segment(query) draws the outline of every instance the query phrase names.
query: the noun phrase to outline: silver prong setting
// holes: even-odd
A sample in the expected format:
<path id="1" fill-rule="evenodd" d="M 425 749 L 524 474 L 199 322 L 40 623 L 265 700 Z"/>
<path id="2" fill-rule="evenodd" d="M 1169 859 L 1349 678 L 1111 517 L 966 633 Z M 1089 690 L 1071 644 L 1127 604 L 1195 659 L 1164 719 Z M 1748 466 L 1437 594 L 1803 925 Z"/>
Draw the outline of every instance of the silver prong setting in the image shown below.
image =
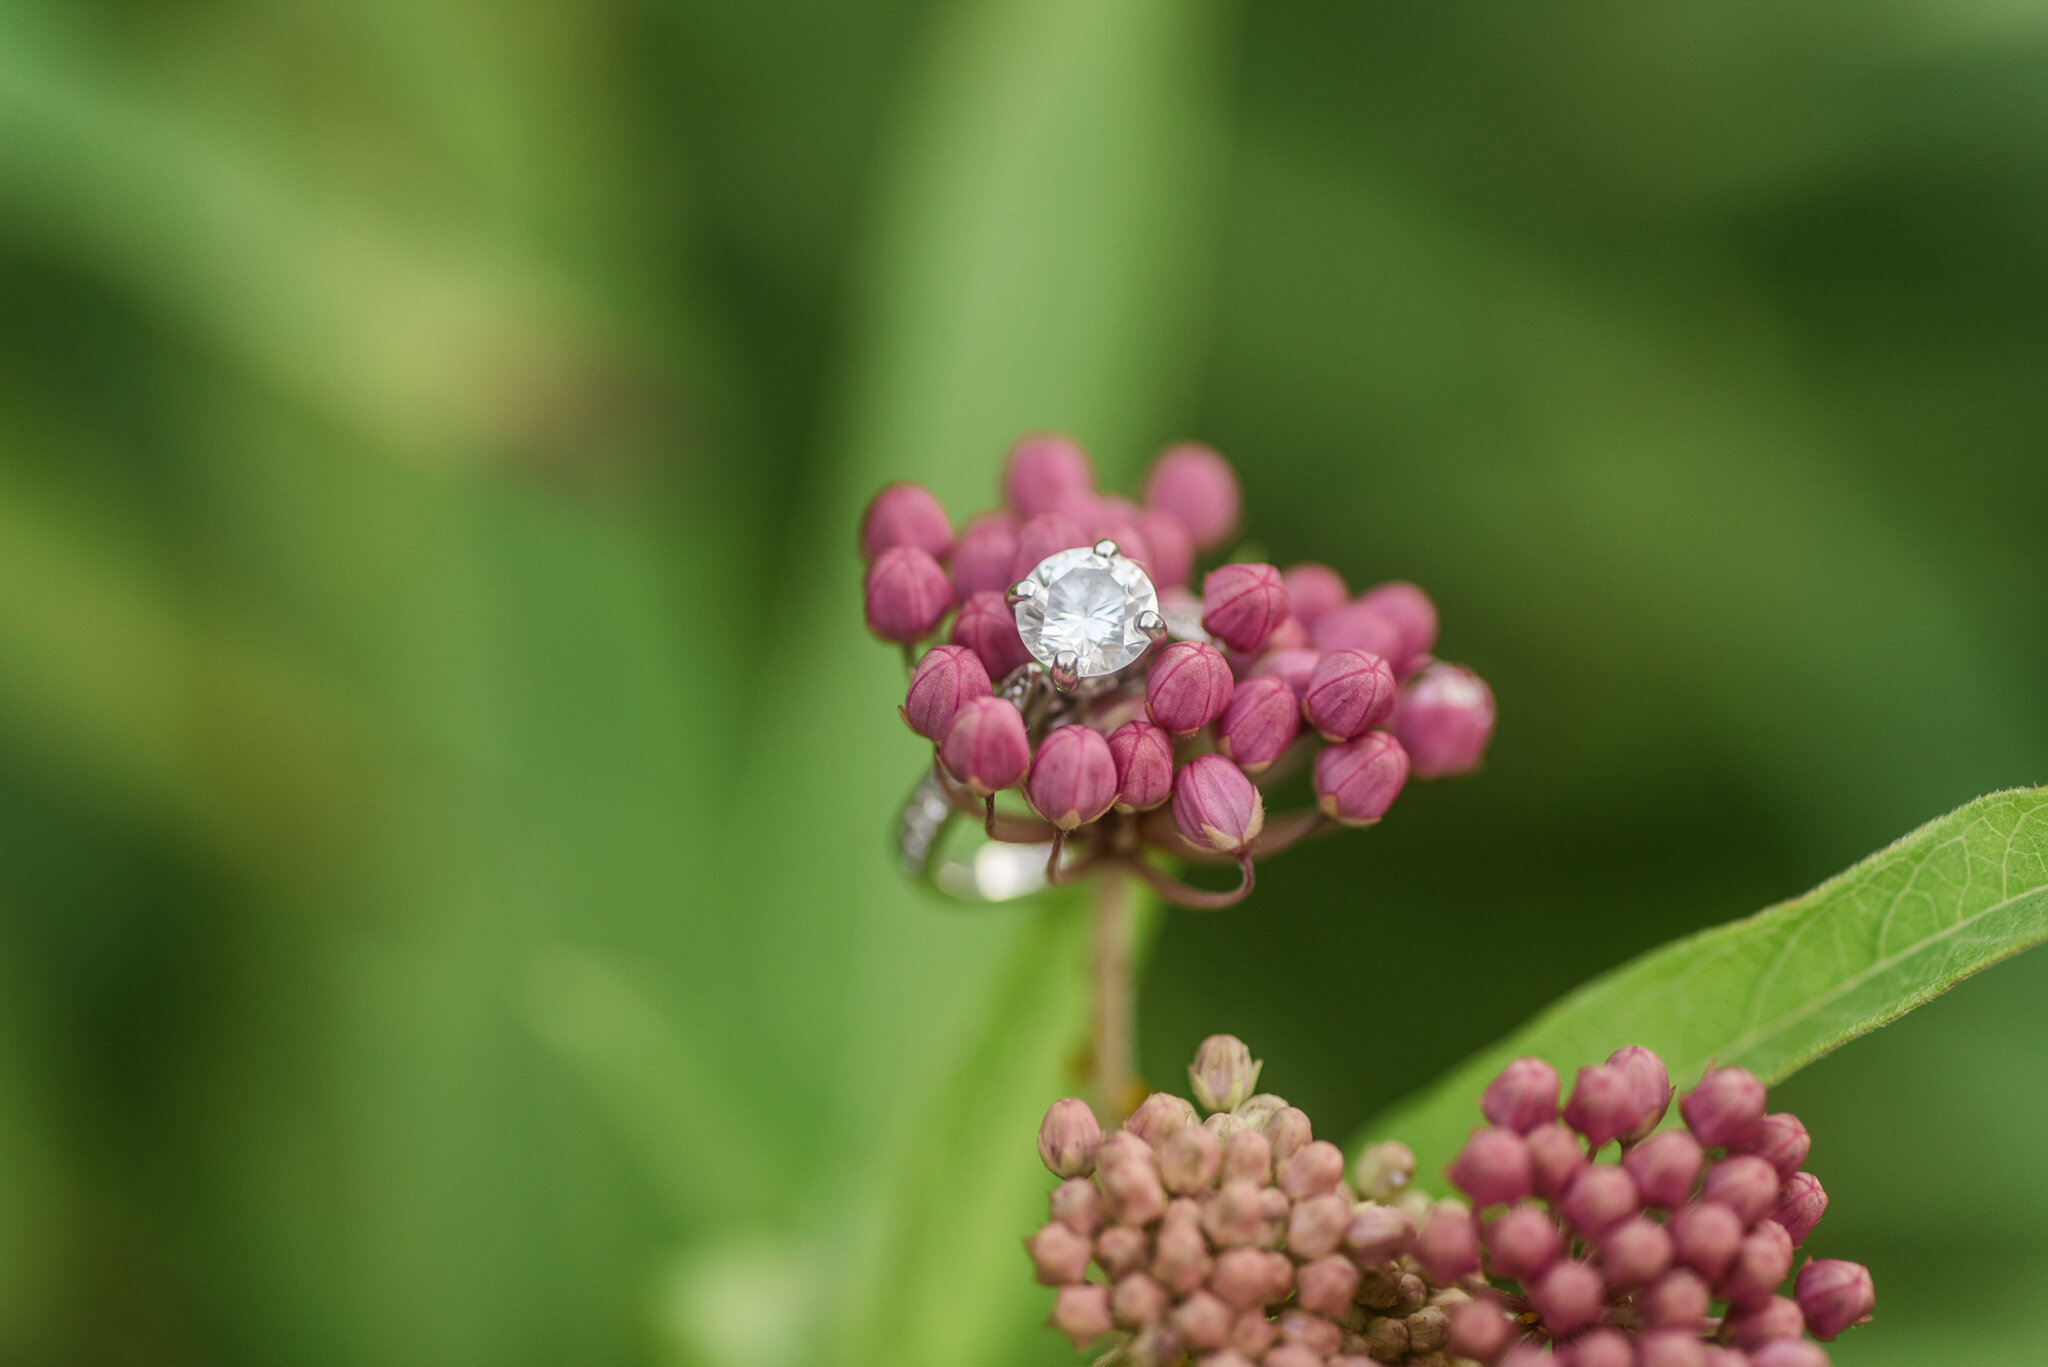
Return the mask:
<path id="1" fill-rule="evenodd" d="M 1121 554 L 1120 548 L 1113 539 L 1105 538 L 1095 543 L 1093 550 L 1095 554 L 1108 558 L 1118 558 Z"/>
<path id="2" fill-rule="evenodd" d="M 1072 693 L 1079 685 L 1079 657 L 1074 651 L 1059 651 L 1052 659 L 1049 671 L 1052 684 L 1060 693 Z"/>
<path id="3" fill-rule="evenodd" d="M 1169 631 L 1166 621 L 1158 611 L 1147 610 L 1138 614 L 1135 623 L 1140 632 L 1145 635 L 1153 647 L 1163 646 L 1168 641 Z"/>
<path id="4" fill-rule="evenodd" d="M 1005 595 L 1006 604 L 1014 609 L 1034 599 L 1040 590 L 1036 581 L 1028 578 L 1011 584 Z"/>

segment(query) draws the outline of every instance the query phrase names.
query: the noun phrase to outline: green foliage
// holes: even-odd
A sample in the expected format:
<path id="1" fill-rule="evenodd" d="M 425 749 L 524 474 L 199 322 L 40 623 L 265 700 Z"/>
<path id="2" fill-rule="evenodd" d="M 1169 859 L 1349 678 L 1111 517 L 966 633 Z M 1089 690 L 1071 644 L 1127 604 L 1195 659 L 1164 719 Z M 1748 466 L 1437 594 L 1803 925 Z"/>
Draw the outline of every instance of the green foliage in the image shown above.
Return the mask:
<path id="1" fill-rule="evenodd" d="M 1359 1142 L 1398 1137 L 1415 1149 L 1421 1172 L 1433 1174 L 1452 1158 L 1477 1120 L 1474 1101 L 1507 1060 L 1526 1054 L 1549 1060 L 1566 1077 L 1628 1044 L 1646 1045 L 1662 1055 L 1681 1089 L 1710 1064 L 1745 1067 L 1773 1083 L 1859 1035 L 1883 1026 L 1983 969 L 2048 939 L 2048 788 L 1988 795 L 1923 827 L 1797 899 L 1662 947 L 1585 985 L 1508 1037 L 1457 1067 L 1423 1094 L 1377 1117 Z"/>

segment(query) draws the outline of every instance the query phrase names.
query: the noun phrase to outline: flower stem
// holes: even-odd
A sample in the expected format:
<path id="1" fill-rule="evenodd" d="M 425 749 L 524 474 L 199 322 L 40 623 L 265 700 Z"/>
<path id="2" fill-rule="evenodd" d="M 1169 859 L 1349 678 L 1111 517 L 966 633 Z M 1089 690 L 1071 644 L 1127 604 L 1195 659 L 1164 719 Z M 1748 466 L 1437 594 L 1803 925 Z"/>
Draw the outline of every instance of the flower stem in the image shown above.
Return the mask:
<path id="1" fill-rule="evenodd" d="M 1095 879 L 1092 948 L 1092 1065 L 1096 1109 L 1107 1125 L 1119 1125 L 1134 1109 L 1136 1084 L 1133 1065 L 1135 1028 L 1132 973 L 1132 878 L 1114 868 L 1105 870 Z"/>

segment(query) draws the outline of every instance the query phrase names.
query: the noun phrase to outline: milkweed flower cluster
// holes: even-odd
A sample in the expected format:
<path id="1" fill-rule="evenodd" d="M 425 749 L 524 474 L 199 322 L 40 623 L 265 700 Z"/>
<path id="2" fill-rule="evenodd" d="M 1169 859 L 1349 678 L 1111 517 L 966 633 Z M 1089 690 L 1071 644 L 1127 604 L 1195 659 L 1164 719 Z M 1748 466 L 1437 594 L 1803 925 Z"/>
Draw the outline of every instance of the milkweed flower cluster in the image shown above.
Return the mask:
<path id="1" fill-rule="evenodd" d="M 1261 1069 L 1238 1040 L 1219 1035 L 1204 1042 L 1189 1073 L 1197 1107 L 1165 1093 L 1152 1094 L 1121 1130 L 1105 1135 L 1084 1102 L 1061 1100 L 1048 1111 L 1037 1138 L 1040 1157 L 1062 1182 L 1049 1195 L 1050 1221 L 1025 1241 L 1038 1281 L 1056 1289 L 1049 1323 L 1080 1348 L 1116 1335 L 1108 1361 L 1155 1367 L 1191 1360 L 1206 1367 L 1369 1367 L 1373 1363 L 1553 1367 L 1826 1367 L 1825 1341 L 1870 1318 L 1875 1296 L 1867 1269 L 1849 1261 L 1808 1260 L 1783 1296 L 1795 1249 L 1819 1221 L 1827 1195 L 1803 1166 L 1810 1140 L 1796 1116 L 1766 1113 L 1763 1085 L 1741 1069 L 1713 1069 L 1679 1102 L 1685 1128 L 1658 1129 L 1674 1095 L 1660 1059 L 1635 1048 L 1580 1072 L 1561 1109 L 1559 1074 L 1539 1059 L 1517 1059 L 1487 1089 L 1480 1105 L 1486 1120 L 1447 1172 L 1466 1200 L 1432 1201 L 1411 1184 L 1415 1160 L 1396 1142 L 1366 1148 L 1347 1173 L 1341 1152 L 1313 1136 L 1308 1117 L 1277 1096 L 1252 1094 Z"/>
<path id="2" fill-rule="evenodd" d="M 1329 566 L 1222 563 L 1196 578 L 1199 557 L 1228 545 L 1240 522 L 1241 490 L 1231 466 L 1207 446 L 1171 446 L 1151 466 L 1140 503 L 1098 490 L 1087 453 L 1066 437 L 1033 436 L 1012 447 L 1001 480 L 1005 507 L 975 515 L 959 530 L 927 489 L 898 482 L 877 493 L 861 520 L 866 625 L 878 638 L 901 645 L 913 668 L 900 716 L 935 748 L 935 775 L 958 810 L 979 810 L 992 838 L 1053 845 L 1056 877 L 1063 848 L 1075 852 L 1067 877 L 1105 861 L 1132 866 L 1168 896 L 1189 905 L 1224 905 L 1249 891 L 1253 858 L 1333 825 L 1370 826 L 1383 816 L 1409 779 L 1450 778 L 1478 767 L 1493 731 L 1496 704 L 1485 682 L 1469 669 L 1434 658 L 1439 623 L 1434 603 L 1415 585 L 1391 581 L 1355 595 Z M 1184 859 L 1239 864 L 1243 878 L 1232 894 L 1203 893 L 1165 877 L 1139 857 L 1150 847 Z M 1266 793 L 1300 769 L 1308 769 L 1315 807 L 1269 818 Z M 995 794 L 1019 791 L 1032 814 L 998 818 Z"/>

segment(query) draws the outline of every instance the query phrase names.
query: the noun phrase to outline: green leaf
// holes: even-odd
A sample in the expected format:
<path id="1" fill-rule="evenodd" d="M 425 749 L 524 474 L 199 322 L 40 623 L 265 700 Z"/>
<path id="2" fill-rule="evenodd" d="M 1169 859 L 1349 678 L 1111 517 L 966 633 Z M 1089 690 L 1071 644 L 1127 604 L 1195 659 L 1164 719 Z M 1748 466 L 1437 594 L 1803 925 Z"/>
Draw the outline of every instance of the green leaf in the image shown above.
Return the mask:
<path id="1" fill-rule="evenodd" d="M 1375 1117 L 1359 1141 L 1397 1137 L 1415 1149 L 1420 1172 L 1432 1173 L 1450 1159 L 1478 1118 L 1476 1100 L 1488 1079 L 1511 1057 L 1534 1054 L 1569 1074 L 1625 1045 L 1644 1044 L 1662 1055 L 1682 1087 L 1710 1063 L 1745 1066 L 1772 1083 L 1848 1041 L 1895 1019 L 1969 976 L 2048 938 L 2048 787 L 1989 794 L 1927 825 L 1799 898 L 1654 950 L 1573 992 L 1521 1029 L 1462 1064 L 1431 1088 Z"/>

